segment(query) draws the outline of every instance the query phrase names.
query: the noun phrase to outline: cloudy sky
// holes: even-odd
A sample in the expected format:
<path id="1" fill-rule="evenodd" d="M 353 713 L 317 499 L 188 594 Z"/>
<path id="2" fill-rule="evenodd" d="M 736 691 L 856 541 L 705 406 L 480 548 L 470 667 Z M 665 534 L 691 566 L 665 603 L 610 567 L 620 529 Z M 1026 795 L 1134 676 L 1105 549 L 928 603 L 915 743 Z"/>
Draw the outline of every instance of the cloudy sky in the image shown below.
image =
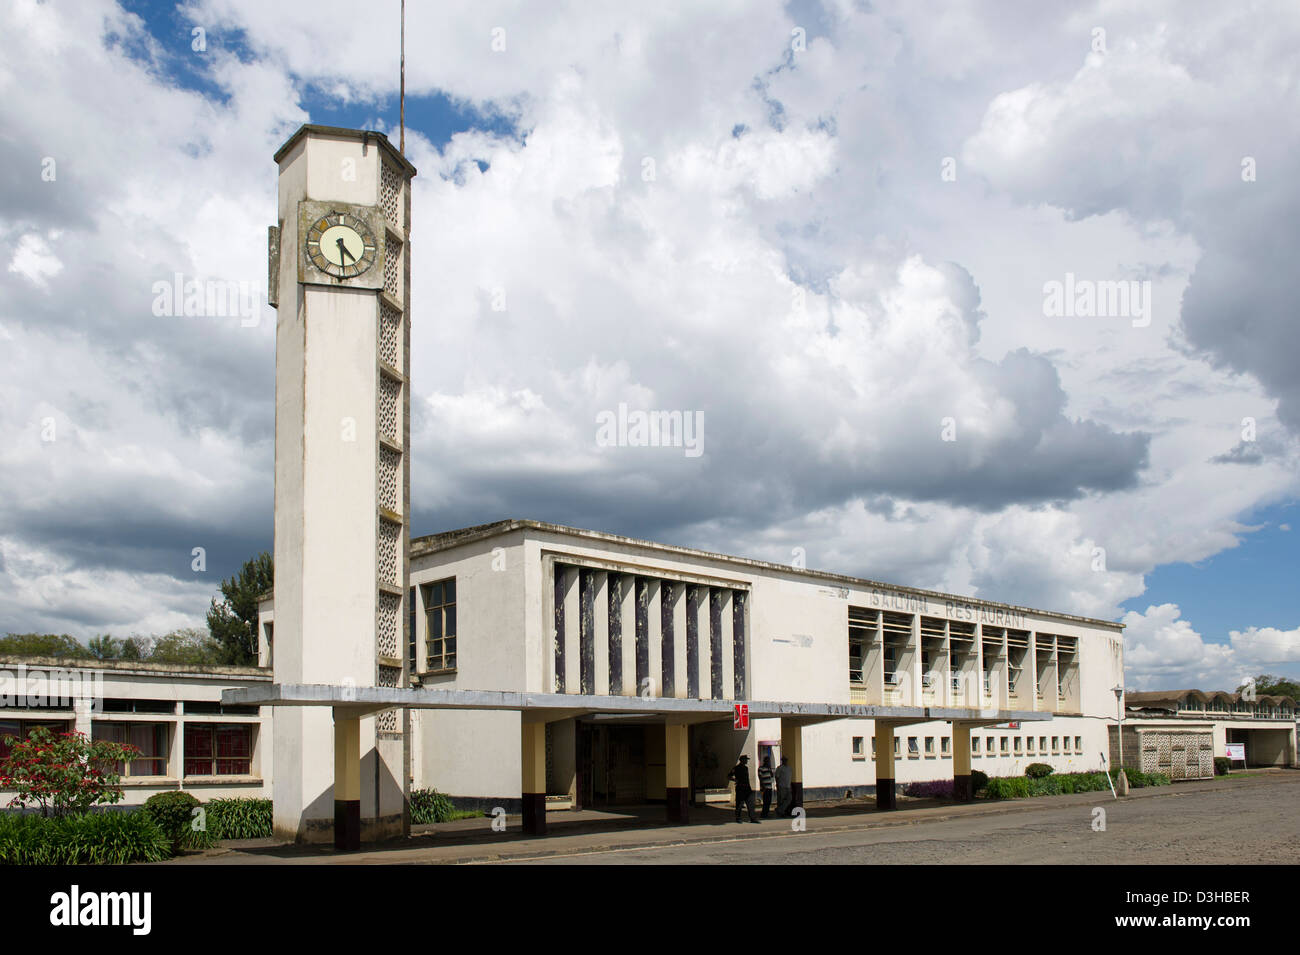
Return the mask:
<path id="1" fill-rule="evenodd" d="M 1300 180 L 1297 176 L 1300 10 L 1294 3 L 949 1 L 941 15 L 909 2 L 421 3 L 407 11 L 408 156 L 420 170 L 413 189 L 413 529 L 416 535 L 506 517 L 530 517 L 965 594 L 1125 621 L 1130 686 L 1232 688 L 1245 673 L 1300 674 L 1299 506 Z M 304 121 L 397 131 L 398 0 L 124 2 L 11 0 L 0 13 L 0 632 L 149 633 L 200 623 L 218 581 L 272 541 L 274 309 L 190 317 L 155 315 L 155 283 L 185 279 L 243 283 L 265 301 L 265 227 L 275 219 L 275 149 Z M 703 452 L 599 442 L 596 418 L 621 406 L 693 415 Z M 1118 281 L 1132 296 L 1112 310 L 1087 295 Z M 1065 314 L 1051 305 L 1053 282 L 1073 295 Z"/>

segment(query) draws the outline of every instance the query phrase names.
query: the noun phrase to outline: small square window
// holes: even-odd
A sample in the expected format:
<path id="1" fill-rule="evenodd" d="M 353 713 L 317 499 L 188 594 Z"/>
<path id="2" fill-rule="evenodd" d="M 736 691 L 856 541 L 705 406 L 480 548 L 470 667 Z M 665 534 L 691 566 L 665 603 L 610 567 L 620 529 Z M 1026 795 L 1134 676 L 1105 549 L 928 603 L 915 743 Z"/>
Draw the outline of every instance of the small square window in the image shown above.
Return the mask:
<path id="1" fill-rule="evenodd" d="M 986 740 L 985 746 L 987 754 L 991 755 L 995 752 L 996 738 L 990 735 Z"/>
<path id="2" fill-rule="evenodd" d="M 852 739 L 852 757 L 859 760 L 864 758 L 864 737 L 855 735 Z"/>
<path id="3" fill-rule="evenodd" d="M 1076 753 L 1082 753 L 1082 742 L 1080 736 L 1074 736 L 1074 748 Z"/>
<path id="4" fill-rule="evenodd" d="M 1025 738 L 1027 754 L 1034 754 L 1035 750 L 1035 738 L 1031 736 Z"/>
<path id="5" fill-rule="evenodd" d="M 1053 736 L 1052 739 L 1052 752 L 1055 753 L 1059 752 L 1059 737 Z"/>
<path id="6" fill-rule="evenodd" d="M 910 736 L 908 739 L 908 758 L 919 758 L 920 753 L 919 752 L 918 737 Z"/>
<path id="7" fill-rule="evenodd" d="M 934 746 L 935 738 L 932 736 L 926 736 L 924 743 L 924 751 L 927 756 L 933 756 L 935 752 Z"/>
<path id="8" fill-rule="evenodd" d="M 971 750 L 973 755 L 979 755 L 980 751 L 980 738 L 976 736 L 971 736 Z"/>
<path id="9" fill-rule="evenodd" d="M 1039 736 L 1039 750 L 1041 754 L 1046 754 L 1048 749 L 1047 744 L 1047 736 Z"/>
<path id="10" fill-rule="evenodd" d="M 1009 738 L 1005 736 L 1000 738 L 1000 752 L 1005 755 L 1009 752 Z"/>
<path id="11" fill-rule="evenodd" d="M 901 742 L 900 737 L 895 736 L 893 739 L 893 744 L 894 756 L 896 757 L 900 755 L 900 750 Z"/>
<path id="12" fill-rule="evenodd" d="M 877 754 L 877 742 L 874 736 L 871 739 L 871 759 L 875 761 Z"/>
<path id="13" fill-rule="evenodd" d="M 1018 736 L 1013 738 L 1013 746 L 1014 752 L 1017 756 L 1021 754 L 1022 748 L 1022 738 Z"/>
<path id="14" fill-rule="evenodd" d="M 943 736 L 940 743 L 941 747 L 941 754 L 946 757 L 950 755 L 951 745 L 951 738 L 948 736 Z"/>

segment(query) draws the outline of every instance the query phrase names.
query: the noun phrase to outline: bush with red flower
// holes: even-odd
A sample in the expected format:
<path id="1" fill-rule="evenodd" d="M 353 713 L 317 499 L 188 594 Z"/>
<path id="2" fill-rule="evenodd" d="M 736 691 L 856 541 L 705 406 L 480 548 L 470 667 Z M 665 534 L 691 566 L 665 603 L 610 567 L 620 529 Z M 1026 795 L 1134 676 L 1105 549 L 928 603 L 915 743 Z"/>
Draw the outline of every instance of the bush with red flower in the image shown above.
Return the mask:
<path id="1" fill-rule="evenodd" d="M 55 734 L 45 727 L 32 728 L 26 741 L 8 735 L 4 741 L 12 747 L 7 757 L 0 761 L 0 789 L 16 792 L 9 805 L 20 808 L 39 807 L 43 816 L 64 816 L 81 814 L 94 805 L 117 803 L 122 797 L 118 764 L 138 754 L 139 750 L 134 746 L 104 741 L 93 741 L 78 732 Z"/>

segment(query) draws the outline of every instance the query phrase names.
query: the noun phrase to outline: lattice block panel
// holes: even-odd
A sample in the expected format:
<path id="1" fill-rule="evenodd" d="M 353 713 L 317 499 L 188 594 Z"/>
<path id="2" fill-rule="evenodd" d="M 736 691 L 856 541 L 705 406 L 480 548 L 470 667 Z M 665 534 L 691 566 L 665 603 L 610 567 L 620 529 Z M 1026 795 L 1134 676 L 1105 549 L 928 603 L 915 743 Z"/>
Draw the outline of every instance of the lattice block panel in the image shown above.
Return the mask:
<path id="1" fill-rule="evenodd" d="M 400 608 L 401 598 L 392 594 L 380 593 L 378 599 L 376 630 L 377 638 L 376 648 L 378 655 L 390 658 L 398 658 Z"/>
<path id="2" fill-rule="evenodd" d="M 396 298 L 401 299 L 402 290 L 403 244 L 389 238 L 384 261 L 384 290 Z"/>
<path id="3" fill-rule="evenodd" d="M 402 229 L 402 198 L 403 178 L 395 169 L 386 163 L 381 162 L 380 197 L 380 204 L 389 223 L 397 229 Z"/>
<path id="4" fill-rule="evenodd" d="M 401 383 L 381 373 L 379 382 L 378 408 L 377 408 L 379 432 L 391 442 L 401 444 L 401 434 L 399 429 L 400 419 Z"/>
<path id="5" fill-rule="evenodd" d="M 376 732 L 382 734 L 395 734 L 399 732 L 398 723 L 398 712 L 396 708 L 379 712 L 376 716 Z"/>
<path id="6" fill-rule="evenodd" d="M 385 447 L 380 447 L 378 463 L 378 504 L 394 512 L 400 512 L 402 503 L 400 490 L 402 486 L 401 475 L 401 455 Z"/>
<path id="7" fill-rule="evenodd" d="M 379 522 L 379 530 L 377 548 L 378 577 L 382 582 L 400 585 L 400 559 L 401 525 L 381 518 Z"/>
<path id="8" fill-rule="evenodd" d="M 398 370 L 402 370 L 401 355 L 402 332 L 401 325 L 401 313 L 386 305 L 381 304 L 380 308 L 378 341 L 379 345 L 379 356 L 381 360 Z"/>

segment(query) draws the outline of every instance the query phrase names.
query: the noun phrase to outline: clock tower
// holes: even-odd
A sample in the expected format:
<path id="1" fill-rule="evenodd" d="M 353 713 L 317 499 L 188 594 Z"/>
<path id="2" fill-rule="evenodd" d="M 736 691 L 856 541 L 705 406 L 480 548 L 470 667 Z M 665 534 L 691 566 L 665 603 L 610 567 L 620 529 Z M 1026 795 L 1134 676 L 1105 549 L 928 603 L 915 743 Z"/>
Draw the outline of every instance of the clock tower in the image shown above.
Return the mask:
<path id="1" fill-rule="evenodd" d="M 270 303 L 276 307 L 276 376 L 273 670 L 276 684 L 321 684 L 348 687 L 406 687 L 409 556 L 409 281 L 410 181 L 417 171 L 381 133 L 308 124 L 301 127 L 279 150 L 278 224 L 270 228 Z M 409 834 L 409 728 L 406 711 L 393 709 L 371 714 L 339 707 L 278 707 L 273 718 L 274 833 L 296 841 L 334 841 L 340 848 L 355 848 L 359 842 Z"/>

